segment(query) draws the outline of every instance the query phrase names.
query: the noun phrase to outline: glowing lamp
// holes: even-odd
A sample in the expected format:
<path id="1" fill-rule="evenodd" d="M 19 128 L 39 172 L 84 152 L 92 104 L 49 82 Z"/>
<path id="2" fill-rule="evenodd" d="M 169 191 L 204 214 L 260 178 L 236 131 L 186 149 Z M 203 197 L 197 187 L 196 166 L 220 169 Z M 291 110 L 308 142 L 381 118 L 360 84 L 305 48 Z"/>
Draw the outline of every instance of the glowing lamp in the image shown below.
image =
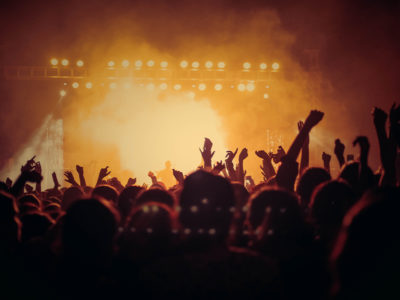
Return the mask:
<path id="1" fill-rule="evenodd" d="M 213 64 L 211 61 L 207 61 L 205 64 L 205 67 L 208 69 L 212 68 Z"/>
<path id="2" fill-rule="evenodd" d="M 194 61 L 192 64 L 192 68 L 199 68 L 200 65 L 198 61 Z"/>
<path id="3" fill-rule="evenodd" d="M 135 66 L 138 68 L 142 67 L 143 63 L 141 60 L 137 60 L 136 62 L 135 60 Z"/>
<path id="4" fill-rule="evenodd" d="M 94 85 L 90 82 L 87 82 L 86 84 L 86 88 L 91 89 L 93 86 Z"/>
<path id="5" fill-rule="evenodd" d="M 219 66 L 217 67 L 221 69 L 225 68 L 226 64 L 223 62 L 218 62 L 217 66 Z"/>
<path id="6" fill-rule="evenodd" d="M 61 62 L 61 63 L 63 66 L 67 66 L 69 63 L 70 62 L 66 59 L 63 59 Z"/>
<path id="7" fill-rule="evenodd" d="M 51 65 L 55 66 L 58 65 L 58 59 L 54 58 L 53 57 L 50 61 Z"/>
<path id="8" fill-rule="evenodd" d="M 149 67 L 153 67 L 155 64 L 153 60 L 149 60 L 147 63 L 148 68 Z"/>
<path id="9" fill-rule="evenodd" d="M 206 88 L 206 84 L 202 83 L 201 82 L 198 86 L 198 87 L 200 91 L 204 91 Z"/>
<path id="10" fill-rule="evenodd" d="M 79 83 L 77 82 L 73 82 L 72 85 L 72 87 L 76 89 L 77 88 L 79 87 Z"/>
<path id="11" fill-rule="evenodd" d="M 114 67 L 115 65 L 114 61 L 109 61 L 108 64 L 109 67 Z"/>
<path id="12" fill-rule="evenodd" d="M 129 64 L 130 64 L 128 60 L 123 60 L 122 62 L 122 66 L 125 68 L 129 66 Z"/>
<path id="13" fill-rule="evenodd" d="M 243 65 L 243 67 L 246 71 L 247 70 L 251 68 L 251 64 L 249 62 L 245 62 Z"/>
<path id="14" fill-rule="evenodd" d="M 84 66 L 84 62 L 82 60 L 78 60 L 76 63 L 77 67 L 83 67 Z"/>
<path id="15" fill-rule="evenodd" d="M 168 62 L 166 61 L 162 61 L 160 64 L 161 68 L 167 68 L 168 66 Z"/>
<path id="16" fill-rule="evenodd" d="M 268 99 L 269 97 L 270 96 L 266 93 L 264 93 L 263 97 L 264 99 Z"/>
<path id="17" fill-rule="evenodd" d="M 183 62 L 182 60 L 180 64 L 181 68 L 186 68 L 188 66 L 188 62 L 184 60 Z"/>
<path id="18" fill-rule="evenodd" d="M 181 89 L 181 85 L 179 84 L 175 84 L 174 87 L 174 89 L 178 91 L 179 90 Z"/>
<path id="19" fill-rule="evenodd" d="M 60 93 L 61 98 L 62 97 L 66 96 L 66 91 L 65 90 L 61 90 Z"/>
<path id="20" fill-rule="evenodd" d="M 214 89 L 217 91 L 221 91 L 223 87 L 222 84 L 218 83 L 219 84 L 215 84 Z"/>
<path id="21" fill-rule="evenodd" d="M 279 64 L 275 62 L 275 63 L 272 64 L 272 69 L 274 70 L 278 70 L 280 66 Z"/>
<path id="22" fill-rule="evenodd" d="M 247 90 L 251 92 L 254 91 L 255 87 L 254 83 L 248 83 L 246 87 Z"/>
<path id="23" fill-rule="evenodd" d="M 166 90 L 168 86 L 166 83 L 161 83 L 160 86 L 161 91 L 162 90 Z"/>
<path id="24" fill-rule="evenodd" d="M 240 92 L 245 91 L 246 87 L 245 84 L 241 83 L 240 83 L 237 87 L 239 91 L 242 91 Z"/>
<path id="25" fill-rule="evenodd" d="M 267 68 L 267 64 L 265 63 L 261 63 L 260 66 L 261 71 L 262 70 L 266 70 Z"/>

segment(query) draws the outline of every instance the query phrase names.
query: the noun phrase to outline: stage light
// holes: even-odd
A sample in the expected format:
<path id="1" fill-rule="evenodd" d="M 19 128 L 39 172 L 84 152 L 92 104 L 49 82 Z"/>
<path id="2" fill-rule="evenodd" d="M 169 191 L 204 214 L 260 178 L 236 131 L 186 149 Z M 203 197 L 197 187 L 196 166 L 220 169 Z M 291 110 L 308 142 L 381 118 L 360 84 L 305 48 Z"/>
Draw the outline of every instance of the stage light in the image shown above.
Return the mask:
<path id="1" fill-rule="evenodd" d="M 216 85 L 215 83 L 214 89 L 217 91 L 221 91 L 223 87 L 222 84 L 218 83 Z"/>
<path id="2" fill-rule="evenodd" d="M 179 90 L 181 89 L 181 85 L 179 84 L 175 84 L 174 87 L 174 89 L 178 91 Z"/>
<path id="3" fill-rule="evenodd" d="M 245 91 L 246 87 L 245 84 L 241 83 L 240 83 L 237 87 L 239 91 L 242 91 L 240 92 Z"/>
<path id="4" fill-rule="evenodd" d="M 218 62 L 217 66 L 219 66 L 217 67 L 221 69 L 225 68 L 226 64 L 223 62 Z"/>
<path id="5" fill-rule="evenodd" d="M 149 60 L 147 63 L 148 68 L 149 67 L 153 67 L 155 63 L 154 62 L 153 60 Z"/>
<path id="6" fill-rule="evenodd" d="M 272 69 L 274 70 L 278 70 L 280 66 L 279 64 L 275 62 L 275 63 L 272 64 Z"/>
<path id="7" fill-rule="evenodd" d="M 255 87 L 254 83 L 248 83 L 246 87 L 247 90 L 251 92 L 254 91 Z"/>
<path id="8" fill-rule="evenodd" d="M 117 87 L 116 82 L 115 84 L 114 82 L 109 85 L 109 86 L 111 89 L 115 89 Z"/>
<path id="9" fill-rule="evenodd" d="M 61 62 L 62 65 L 64 66 L 68 66 L 69 62 L 67 59 L 63 59 Z"/>
<path id="10" fill-rule="evenodd" d="M 196 61 L 192 63 L 192 68 L 199 68 L 200 65 L 198 61 Z"/>
<path id="11" fill-rule="evenodd" d="M 91 89 L 93 86 L 94 85 L 90 82 L 87 82 L 86 84 L 86 88 Z"/>
<path id="12" fill-rule="evenodd" d="M 51 65 L 55 66 L 58 65 L 58 59 L 54 58 L 53 57 L 50 61 Z"/>
<path id="13" fill-rule="evenodd" d="M 202 83 L 201 82 L 198 86 L 198 87 L 200 91 L 204 91 L 206 88 L 206 84 Z"/>
<path id="14" fill-rule="evenodd" d="M 79 67 L 83 67 L 84 66 L 84 62 L 82 60 L 78 60 L 76 63 L 77 66 Z"/>
<path id="15" fill-rule="evenodd" d="M 60 93 L 61 98 L 62 97 L 66 96 L 66 91 L 65 90 L 61 90 Z"/>
<path id="16" fill-rule="evenodd" d="M 141 60 L 136 60 L 135 62 L 135 66 L 138 68 L 142 67 L 143 63 Z"/>
<path id="17" fill-rule="evenodd" d="M 250 69 L 251 65 L 249 62 L 245 62 L 243 65 L 243 68 L 246 70 Z"/>
<path id="18" fill-rule="evenodd" d="M 264 99 L 268 99 L 269 97 L 270 96 L 266 93 L 264 93 L 263 97 Z"/>
<path id="19" fill-rule="evenodd" d="M 123 60 L 122 62 L 122 66 L 125 68 L 127 68 L 129 66 L 130 62 L 127 60 Z"/>
<path id="20" fill-rule="evenodd" d="M 266 70 L 267 68 L 267 64 L 265 63 L 261 63 L 260 66 L 261 71 L 262 70 Z"/>
<path id="21" fill-rule="evenodd" d="M 76 89 L 77 88 L 79 87 L 79 83 L 77 82 L 73 82 L 72 85 L 72 87 Z"/>
<path id="22" fill-rule="evenodd" d="M 184 60 L 183 61 L 182 60 L 180 64 L 181 68 L 186 68 L 188 66 L 188 62 Z"/>
<path id="23" fill-rule="evenodd" d="M 168 86 L 166 83 L 161 83 L 160 86 L 161 91 L 162 90 L 166 90 Z"/>
<path id="24" fill-rule="evenodd" d="M 114 61 L 109 61 L 108 64 L 109 67 L 114 67 L 115 65 Z"/>
<path id="25" fill-rule="evenodd" d="M 205 64 L 205 67 L 208 69 L 212 68 L 213 64 L 211 61 L 207 61 Z"/>
<path id="26" fill-rule="evenodd" d="M 150 83 L 146 85 L 146 89 L 149 91 L 153 91 L 155 89 L 155 85 L 152 83 Z"/>
<path id="27" fill-rule="evenodd" d="M 167 68 L 168 66 L 168 62 L 166 61 L 162 61 L 160 64 L 161 68 Z"/>

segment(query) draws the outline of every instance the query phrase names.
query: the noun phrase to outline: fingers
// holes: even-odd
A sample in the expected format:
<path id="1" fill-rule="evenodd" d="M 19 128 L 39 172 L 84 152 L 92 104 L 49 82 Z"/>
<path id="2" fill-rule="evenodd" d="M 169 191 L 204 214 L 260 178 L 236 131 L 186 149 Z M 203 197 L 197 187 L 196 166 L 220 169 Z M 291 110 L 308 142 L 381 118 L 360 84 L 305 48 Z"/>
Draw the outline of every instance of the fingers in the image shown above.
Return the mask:
<path id="1" fill-rule="evenodd" d="M 238 148 L 237 147 L 234 153 L 233 153 L 234 155 L 235 157 L 238 151 Z"/>

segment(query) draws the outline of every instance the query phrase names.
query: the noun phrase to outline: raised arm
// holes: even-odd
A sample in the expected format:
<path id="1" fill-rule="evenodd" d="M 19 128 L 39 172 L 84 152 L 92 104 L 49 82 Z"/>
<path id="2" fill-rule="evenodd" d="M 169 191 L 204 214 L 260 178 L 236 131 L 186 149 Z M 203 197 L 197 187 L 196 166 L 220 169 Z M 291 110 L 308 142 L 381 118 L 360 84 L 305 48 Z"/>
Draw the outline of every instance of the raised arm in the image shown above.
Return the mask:
<path id="1" fill-rule="evenodd" d="M 76 181 L 74 177 L 72 172 L 67 170 L 67 171 L 64 172 L 65 180 L 65 181 L 69 183 L 73 186 L 75 186 L 79 187 L 79 185 Z"/>
<path id="2" fill-rule="evenodd" d="M 76 165 L 76 169 L 79 176 L 80 184 L 81 188 L 86 187 L 86 182 L 84 176 L 84 170 L 82 166 Z"/>
<path id="3" fill-rule="evenodd" d="M 213 145 L 210 139 L 206 138 L 205 139 L 203 147 L 203 150 L 199 149 L 203 159 L 204 163 L 204 168 L 210 170 L 212 169 L 212 158 L 215 153 L 215 151 L 213 152 L 211 152 L 212 148 L 212 144 Z"/>
<path id="4" fill-rule="evenodd" d="M 233 161 L 233 160 L 236 155 L 238 151 L 238 148 L 236 148 L 235 152 L 229 151 L 227 151 L 225 162 L 226 169 L 227 169 L 230 180 L 233 181 L 237 180 L 236 176 L 236 172 L 234 168 Z"/>
<path id="5" fill-rule="evenodd" d="M 335 140 L 335 144 L 334 151 L 335 155 L 337 158 L 340 168 L 345 164 L 345 160 L 344 155 L 345 145 L 339 140 L 341 139 L 337 139 Z"/>
<path id="6" fill-rule="evenodd" d="M 98 179 L 96 185 L 96 186 L 100 185 L 103 181 L 103 179 L 111 173 L 111 171 L 108 171 L 108 166 L 104 167 L 106 168 L 101 168 L 99 172 Z"/>
<path id="7" fill-rule="evenodd" d="M 373 186 L 374 183 L 373 174 L 371 170 L 368 165 L 368 155 L 370 147 L 370 145 L 367 137 L 363 136 L 358 136 L 353 142 L 353 146 L 359 145 L 360 149 L 360 162 L 359 172 L 360 192 L 362 192 Z"/>
<path id="8" fill-rule="evenodd" d="M 307 134 L 304 140 L 303 145 L 301 151 L 300 169 L 299 170 L 301 175 L 305 169 L 309 166 L 309 134 Z M 305 124 L 301 121 L 299 121 L 298 123 L 298 127 L 299 133 Z"/>
<path id="9" fill-rule="evenodd" d="M 322 154 L 322 158 L 325 170 L 330 174 L 330 167 L 331 155 L 328 154 L 324 152 Z"/>
<path id="10" fill-rule="evenodd" d="M 262 174 L 264 178 L 264 181 L 266 181 L 275 175 L 276 173 L 271 161 L 272 159 L 273 158 L 269 155 L 263 150 L 258 150 L 260 151 L 255 151 L 255 153 L 258 157 L 262 158 L 263 162 L 263 163 L 260 167 L 262 171 Z"/>
<path id="11" fill-rule="evenodd" d="M 243 163 L 246 158 L 248 157 L 248 153 L 247 148 L 243 148 L 240 154 L 239 155 L 239 161 L 237 169 L 237 180 L 243 184 L 244 186 L 246 172 L 244 169 Z"/>

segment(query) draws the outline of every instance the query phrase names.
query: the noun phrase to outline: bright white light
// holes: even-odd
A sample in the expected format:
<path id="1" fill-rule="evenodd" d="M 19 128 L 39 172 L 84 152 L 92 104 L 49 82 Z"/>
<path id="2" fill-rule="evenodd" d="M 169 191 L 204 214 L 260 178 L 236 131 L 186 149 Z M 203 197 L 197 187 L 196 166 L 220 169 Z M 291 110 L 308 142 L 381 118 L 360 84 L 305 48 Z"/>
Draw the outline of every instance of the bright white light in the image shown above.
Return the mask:
<path id="1" fill-rule="evenodd" d="M 109 67 L 114 67 L 115 66 L 115 62 L 113 61 L 109 61 L 108 64 Z"/>
<path id="2" fill-rule="evenodd" d="M 209 69 L 212 68 L 213 64 L 211 61 L 207 61 L 205 64 L 205 67 Z"/>
<path id="3" fill-rule="evenodd" d="M 115 89 L 117 87 L 116 82 L 115 84 L 114 82 L 109 85 L 109 86 L 111 89 Z"/>
<path id="4" fill-rule="evenodd" d="M 149 91 L 153 91 L 155 89 L 155 85 L 152 83 L 150 83 L 146 85 L 146 89 Z"/>
<path id="5" fill-rule="evenodd" d="M 216 85 L 215 83 L 214 89 L 217 91 L 221 91 L 223 87 L 222 84 L 218 83 Z"/>
<path id="6" fill-rule="evenodd" d="M 188 66 L 188 62 L 184 60 L 183 61 L 182 60 L 180 64 L 181 68 L 186 68 Z"/>
<path id="7" fill-rule="evenodd" d="M 192 63 L 192 68 L 199 68 L 200 65 L 198 61 L 196 61 Z"/>
<path id="8" fill-rule="evenodd" d="M 260 66 L 261 71 L 262 70 L 266 70 L 267 68 L 267 64 L 265 63 L 261 63 Z"/>
<path id="9" fill-rule="evenodd" d="M 237 87 L 239 91 L 245 91 L 246 87 L 245 84 L 241 83 L 237 86 Z"/>
<path id="10" fill-rule="evenodd" d="M 53 57 L 50 61 L 51 65 L 56 66 L 58 63 L 58 59 L 54 58 Z"/>
<path id="11" fill-rule="evenodd" d="M 225 68 L 226 65 L 225 62 L 218 62 L 217 66 L 219 67 L 217 68 L 222 68 L 220 69 Z"/>
<path id="12" fill-rule="evenodd" d="M 174 87 L 175 90 L 180 90 L 182 86 L 179 84 L 175 84 Z"/>
<path id="13" fill-rule="evenodd" d="M 268 99 L 269 97 L 270 96 L 266 93 L 264 93 L 263 97 L 264 99 Z"/>
<path id="14" fill-rule="evenodd" d="M 79 83 L 77 82 L 73 82 L 72 85 L 72 87 L 76 89 L 77 88 L 79 87 Z"/>
<path id="15" fill-rule="evenodd" d="M 127 60 L 123 60 L 122 62 L 122 66 L 125 68 L 129 66 L 130 62 Z"/>
<path id="16" fill-rule="evenodd" d="M 162 61 L 160 64 L 161 67 L 163 68 L 167 68 L 168 66 L 168 62 L 166 61 Z"/>
<path id="17" fill-rule="evenodd" d="M 149 60 L 147 63 L 148 68 L 149 67 L 153 67 L 155 64 L 153 60 Z"/>
<path id="18" fill-rule="evenodd" d="M 243 68 L 247 70 L 251 68 L 251 64 L 249 62 L 245 62 L 243 65 Z"/>
<path id="19" fill-rule="evenodd" d="M 246 87 L 247 90 L 251 92 L 254 91 L 255 87 L 254 83 L 248 83 Z"/>
<path id="20" fill-rule="evenodd" d="M 78 60 L 76 63 L 77 66 L 79 67 L 83 67 L 84 66 L 84 62 L 82 60 Z"/>
<path id="21" fill-rule="evenodd" d="M 90 82 L 87 82 L 86 84 L 86 88 L 91 89 L 93 86 L 94 85 Z"/>
<path id="22" fill-rule="evenodd" d="M 161 91 L 162 90 L 166 90 L 168 86 L 166 83 L 161 83 L 160 86 Z"/>
<path id="23" fill-rule="evenodd" d="M 62 97 L 66 96 L 66 91 L 65 90 L 61 90 L 60 93 L 61 98 Z"/>
<path id="24" fill-rule="evenodd" d="M 206 84 L 202 83 L 201 82 L 198 86 L 198 87 L 200 91 L 204 91 L 206 88 Z"/>
<path id="25" fill-rule="evenodd" d="M 143 63 L 141 60 L 136 60 L 135 62 L 135 66 L 138 68 L 142 67 Z"/>
<path id="26" fill-rule="evenodd" d="M 63 59 L 61 62 L 61 63 L 63 66 L 67 66 L 69 63 L 70 62 L 66 59 Z"/>
<path id="27" fill-rule="evenodd" d="M 272 64 L 272 69 L 274 70 L 278 70 L 280 66 L 278 62 L 277 64 L 276 62 Z"/>

